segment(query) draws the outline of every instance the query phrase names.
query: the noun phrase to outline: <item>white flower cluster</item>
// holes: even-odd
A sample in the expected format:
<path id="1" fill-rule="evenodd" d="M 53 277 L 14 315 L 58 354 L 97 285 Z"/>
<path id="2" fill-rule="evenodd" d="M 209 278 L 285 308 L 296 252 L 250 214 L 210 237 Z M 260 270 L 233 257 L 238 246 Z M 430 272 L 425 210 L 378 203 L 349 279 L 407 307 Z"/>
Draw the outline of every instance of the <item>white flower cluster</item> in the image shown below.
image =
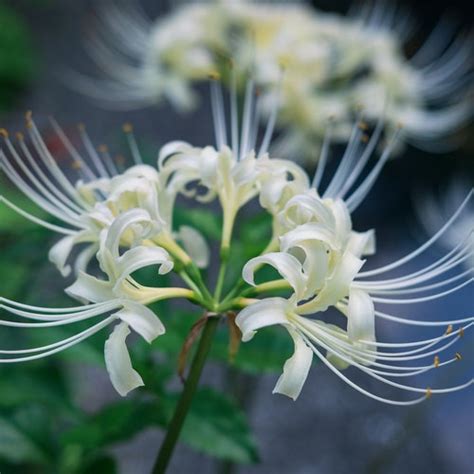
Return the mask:
<path id="1" fill-rule="evenodd" d="M 314 149 L 320 145 L 330 118 L 334 123 L 333 139 L 346 141 L 357 109 L 364 108 L 368 120 L 382 118 L 390 131 L 403 122 L 405 139 L 417 146 L 440 152 L 455 143 L 449 137 L 473 116 L 468 99 L 472 91 L 469 35 L 451 38 L 449 25 L 440 23 L 417 52 L 408 59 L 403 49 L 413 35 L 412 21 L 407 14 L 384 2 L 368 3 L 347 16 L 319 12 L 302 3 L 262 3 L 241 0 L 183 3 L 169 14 L 152 23 L 136 4 L 107 5 L 100 17 L 97 34 L 89 39 L 89 52 L 105 75 L 101 80 L 75 75 L 70 83 L 89 95 L 114 107 L 143 107 L 165 99 L 182 109 L 193 107 L 197 98 L 193 86 L 215 71 L 226 72 L 230 61 L 240 69 L 237 79 L 238 90 L 243 91 L 249 70 L 262 87 L 258 109 L 262 118 L 267 119 L 276 100 L 280 106 L 279 123 L 283 132 L 276 146 L 280 153 L 303 152 L 314 157 Z M 281 82 L 280 92 L 276 94 L 272 86 Z"/>
<path id="2" fill-rule="evenodd" d="M 295 343 L 295 354 L 287 361 L 275 390 L 296 399 L 306 379 L 314 354 L 333 371 L 362 393 L 384 402 L 404 405 L 420 402 L 433 393 L 444 393 L 467 387 L 472 381 L 444 388 L 422 388 L 396 382 L 401 377 L 419 374 L 461 359 L 458 353 L 441 361 L 439 354 L 450 347 L 474 322 L 472 316 L 450 321 L 420 321 L 402 318 L 376 310 L 375 304 L 414 304 L 440 298 L 473 283 L 472 270 L 458 272 L 458 266 L 472 257 L 472 232 L 456 248 L 428 266 L 402 276 L 374 279 L 411 261 L 439 239 L 472 201 L 471 191 L 456 212 L 429 241 L 405 257 L 377 269 L 361 271 L 365 261 L 361 257 L 375 253 L 374 231 L 353 232 L 350 215 L 370 191 L 396 142 L 396 131 L 374 166 L 369 162 L 383 130 L 380 121 L 369 140 L 363 123 L 355 123 L 345 153 L 324 191 L 322 186 L 330 143 L 326 137 L 316 172 L 311 182 L 305 171 L 292 161 L 270 157 L 268 151 L 275 123 L 276 106 L 257 147 L 258 122 L 253 81 L 247 84 L 242 124 L 238 122 L 237 94 L 231 90 L 230 125 L 226 123 L 220 82 L 212 82 L 216 146 L 197 148 L 185 142 L 172 142 L 160 149 L 157 168 L 143 164 L 130 127 L 125 128 L 136 164 L 121 173 L 104 148 L 99 156 L 82 126 L 80 130 L 87 154 L 83 158 L 56 123 L 52 122 L 82 179 L 75 180 L 62 170 L 49 151 L 29 114 L 26 119 L 32 149 L 20 134 L 15 148 L 6 130 L 1 129 L 6 149 L 0 152 L 0 165 L 6 175 L 24 194 L 62 224 L 54 224 L 30 214 L 2 195 L 0 201 L 29 219 L 65 236 L 51 249 L 50 258 L 66 276 L 72 259 L 77 279 L 65 292 L 86 305 L 69 308 L 49 308 L 30 306 L 1 297 L 0 305 L 6 312 L 37 322 L 22 322 L 0 319 L 0 325 L 19 327 L 48 327 L 105 317 L 86 330 L 56 343 L 31 349 L 1 350 L 3 363 L 37 359 L 70 347 L 119 320 L 105 345 L 105 360 L 113 385 L 122 396 L 144 382 L 133 368 L 125 342 L 131 328 L 150 343 L 166 329 L 147 305 L 166 298 L 186 298 L 210 311 L 223 315 L 242 308 L 236 320 L 244 341 L 250 340 L 256 331 L 266 326 L 280 324 L 288 330 Z M 173 228 L 173 213 L 179 194 L 205 203 L 217 197 L 223 212 L 221 257 L 224 261 L 232 250 L 232 232 L 238 211 L 254 197 L 273 218 L 273 237 L 262 254 L 243 264 L 242 277 L 249 286 L 238 294 L 239 283 L 221 299 L 219 290 L 212 296 L 203 281 L 198 267 L 207 266 L 210 254 L 204 239 L 193 227 Z M 419 341 L 396 343 L 379 342 L 376 337 L 376 318 L 417 326 L 448 326 L 443 335 Z M 340 371 L 351 365 L 372 377 L 394 387 L 423 394 L 414 400 L 394 400 L 380 397 L 359 386 Z M 162 288 L 142 286 L 133 276 L 134 271 L 153 265 L 162 275 L 175 269 L 190 288 Z M 332 306 L 347 317 L 347 325 L 341 327 L 313 318 Z M 254 275 L 262 265 L 273 265 L 282 278 L 256 285 Z M 289 297 L 254 298 L 274 289 L 291 291 Z M 100 279 L 86 272 L 94 254 L 102 272 Z M 76 244 L 86 244 L 74 260 L 70 253 Z M 423 365 L 404 364 L 424 359 Z"/>

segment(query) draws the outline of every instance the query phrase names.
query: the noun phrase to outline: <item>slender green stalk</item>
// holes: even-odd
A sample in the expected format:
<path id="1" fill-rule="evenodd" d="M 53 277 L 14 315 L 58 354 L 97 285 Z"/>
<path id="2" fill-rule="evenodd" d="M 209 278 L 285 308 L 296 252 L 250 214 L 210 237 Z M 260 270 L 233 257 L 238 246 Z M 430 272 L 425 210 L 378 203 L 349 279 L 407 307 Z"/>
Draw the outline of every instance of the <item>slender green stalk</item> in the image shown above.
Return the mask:
<path id="1" fill-rule="evenodd" d="M 156 461 L 152 474 L 164 474 L 167 468 L 183 425 L 190 407 L 194 395 L 206 360 L 219 319 L 218 317 L 209 317 L 204 327 L 199 344 L 190 369 L 189 375 L 185 383 L 183 391 L 175 409 L 173 416 L 169 424 L 167 432 Z"/>

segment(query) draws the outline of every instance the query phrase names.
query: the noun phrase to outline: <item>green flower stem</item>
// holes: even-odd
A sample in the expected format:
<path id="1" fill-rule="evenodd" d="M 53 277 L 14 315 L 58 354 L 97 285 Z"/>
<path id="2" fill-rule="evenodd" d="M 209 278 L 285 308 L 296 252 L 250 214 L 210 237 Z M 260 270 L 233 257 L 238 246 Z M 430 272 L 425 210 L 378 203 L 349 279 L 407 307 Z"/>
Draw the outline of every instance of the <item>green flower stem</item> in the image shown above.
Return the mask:
<path id="1" fill-rule="evenodd" d="M 219 301 L 221 296 L 226 273 L 229 256 L 229 248 L 223 247 L 220 252 L 221 258 L 221 263 L 214 293 L 214 299 L 217 305 Z"/>
<path id="2" fill-rule="evenodd" d="M 214 300 L 203 280 L 201 273 L 197 267 L 192 263 L 184 266 L 180 273 L 180 275 L 187 284 L 196 291 L 197 288 L 198 293 L 201 297 L 205 307 L 213 311 L 214 304 L 213 303 Z"/>
<path id="3" fill-rule="evenodd" d="M 203 330 L 199 344 L 190 369 L 189 375 L 185 383 L 183 391 L 175 409 L 173 416 L 169 424 L 166 435 L 159 452 L 152 474 L 164 474 L 167 468 L 183 425 L 190 407 L 194 395 L 208 354 L 210 349 L 213 337 L 219 321 L 218 317 L 213 316 L 208 318 Z"/>

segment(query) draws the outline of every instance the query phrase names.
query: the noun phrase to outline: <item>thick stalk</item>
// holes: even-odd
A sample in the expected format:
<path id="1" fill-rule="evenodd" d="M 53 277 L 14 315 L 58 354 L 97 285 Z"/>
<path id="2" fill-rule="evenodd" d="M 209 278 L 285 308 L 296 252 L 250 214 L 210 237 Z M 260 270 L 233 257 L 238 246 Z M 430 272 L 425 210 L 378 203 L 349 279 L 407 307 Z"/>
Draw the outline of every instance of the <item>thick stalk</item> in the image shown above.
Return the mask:
<path id="1" fill-rule="evenodd" d="M 169 424 L 167 432 L 156 461 L 152 474 L 164 474 L 167 468 L 183 425 L 190 407 L 194 395 L 196 391 L 203 367 L 211 346 L 212 341 L 219 319 L 218 317 L 209 317 L 204 327 L 199 344 L 190 369 L 189 375 L 185 383 L 183 391 L 175 409 L 173 416 Z"/>

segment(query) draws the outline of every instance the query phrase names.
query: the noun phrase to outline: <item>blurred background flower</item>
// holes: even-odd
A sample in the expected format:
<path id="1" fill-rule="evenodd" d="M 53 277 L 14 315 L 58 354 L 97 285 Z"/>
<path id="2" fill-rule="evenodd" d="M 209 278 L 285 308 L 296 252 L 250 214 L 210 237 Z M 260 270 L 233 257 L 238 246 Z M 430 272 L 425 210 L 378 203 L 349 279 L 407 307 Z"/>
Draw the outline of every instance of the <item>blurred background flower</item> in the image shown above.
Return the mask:
<path id="1" fill-rule="evenodd" d="M 242 96 L 249 73 L 259 86 L 259 96 L 255 106 L 259 116 L 267 120 L 275 102 L 279 103 L 280 138 L 274 149 L 279 153 L 291 153 L 301 161 L 301 154 L 314 160 L 330 119 L 333 125 L 332 139 L 340 142 L 348 139 L 355 116 L 361 108 L 363 117 L 372 122 L 382 118 L 389 133 L 399 122 L 404 124 L 404 138 L 419 147 L 439 152 L 454 148 L 459 141 L 458 131 L 473 117 L 471 103 L 473 65 L 471 59 L 471 34 L 463 29 L 456 31 L 457 24 L 443 18 L 424 39 L 419 33 L 416 15 L 406 6 L 384 1 L 355 3 L 346 15 L 320 11 L 303 2 L 256 2 L 242 0 L 231 2 L 183 2 L 166 15 L 152 20 L 137 2 L 110 2 L 97 9 L 97 15 L 86 38 L 86 49 L 100 73 L 96 78 L 77 73 L 68 74 L 68 83 L 106 107 L 128 109 L 145 107 L 167 101 L 178 109 L 189 110 L 196 107 L 199 97 L 195 86 L 217 71 L 227 85 L 235 80 Z M 229 62 L 233 71 L 229 76 Z"/>
<path id="2" fill-rule="evenodd" d="M 281 473 L 390 473 L 408 472 L 465 473 L 473 471 L 473 390 L 435 399 L 411 409 L 389 407 L 377 404 L 350 389 L 321 366 L 312 368 L 315 372 L 296 403 L 270 393 L 283 362 L 291 353 L 291 342 L 272 331 L 258 333 L 252 345 L 242 345 L 230 375 L 220 363 L 227 360 L 228 336 L 223 330 L 217 336 L 212 355 L 213 363 L 206 369 L 202 390 L 197 398 L 171 466 L 171 472 L 198 472 Z M 186 307 L 172 309 L 160 304 L 159 311 L 168 330 L 151 354 L 138 339 L 132 356 L 148 387 L 160 396 L 159 404 L 149 401 L 146 391 L 134 399 L 119 402 L 103 371 L 103 341 L 93 339 L 55 359 L 13 367 L 0 367 L 0 473 L 148 473 L 155 456 L 180 387 L 174 368 L 181 345 L 197 315 L 192 318 L 174 317 L 190 310 Z M 60 73 L 66 67 L 92 77 L 97 70 L 82 46 L 86 31 L 96 31 L 97 2 L 82 0 L 21 0 L 0 5 L 0 57 L 1 105 L 0 126 L 22 127 L 25 110 L 55 116 L 74 137 L 77 122 L 85 122 L 94 141 L 103 140 L 114 156 L 126 149 L 121 127 L 124 122 L 133 122 L 143 138 L 139 144 L 148 163 L 155 163 L 158 146 L 170 140 L 185 137 L 196 146 L 207 145 L 212 138 L 212 122 L 207 100 L 177 121 L 175 108 L 165 102 L 155 109 L 124 111 L 109 111 L 65 87 Z M 354 221 L 360 229 L 376 227 L 379 240 L 385 244 L 373 262 L 375 267 L 408 253 L 426 238 L 411 199 L 421 183 L 436 195 L 455 173 L 472 185 L 474 178 L 472 133 L 466 132 L 463 145 L 453 153 L 434 155 L 409 147 L 399 158 L 388 163 L 370 198 L 355 212 Z M 51 247 L 51 235 L 1 206 L 0 211 L 0 272 L 2 295 L 45 306 L 66 304 L 66 298 L 56 298 L 62 288 L 56 269 L 48 263 L 45 249 Z M 422 1 L 406 4 L 420 24 L 415 41 L 418 46 L 445 14 L 448 6 L 458 14 L 458 29 L 472 28 L 472 18 L 463 2 Z M 248 260 L 268 238 L 265 218 L 250 211 L 240 222 L 238 250 Z M 433 302 L 417 308 L 417 319 L 446 319 L 446 315 L 472 313 L 472 295 L 468 289 L 446 299 L 446 303 Z M 215 213 L 197 209 L 177 218 L 190 221 L 208 238 L 217 242 L 220 233 Z M 55 334 L 36 333 L 14 342 L 26 346 L 43 344 L 69 336 L 60 330 Z M 172 10 L 168 4 L 144 0 L 140 1 L 149 18 L 161 18 Z M 38 126 L 47 137 L 47 145 L 59 155 L 65 152 L 45 119 L 38 118 Z M 456 379 L 467 378 L 474 356 L 466 341 L 459 349 L 466 361 L 466 373 L 455 374 Z M 337 2 L 314 2 L 319 9 L 343 12 L 350 6 L 342 0 Z M 403 336 L 402 329 L 388 323 L 380 327 L 380 336 Z M 2 327 L 0 345 L 7 348 L 12 334 Z M 9 196 L 13 191 L 2 178 L 1 193 Z M 436 249 L 424 258 L 428 265 L 438 254 Z M 222 390 L 236 394 L 230 399 L 221 395 Z M 204 96 L 208 88 L 197 85 L 198 92 Z M 237 468 L 228 461 L 248 463 Z M 248 415 L 250 429 L 242 412 Z M 212 452 L 219 460 L 206 456 Z"/>

